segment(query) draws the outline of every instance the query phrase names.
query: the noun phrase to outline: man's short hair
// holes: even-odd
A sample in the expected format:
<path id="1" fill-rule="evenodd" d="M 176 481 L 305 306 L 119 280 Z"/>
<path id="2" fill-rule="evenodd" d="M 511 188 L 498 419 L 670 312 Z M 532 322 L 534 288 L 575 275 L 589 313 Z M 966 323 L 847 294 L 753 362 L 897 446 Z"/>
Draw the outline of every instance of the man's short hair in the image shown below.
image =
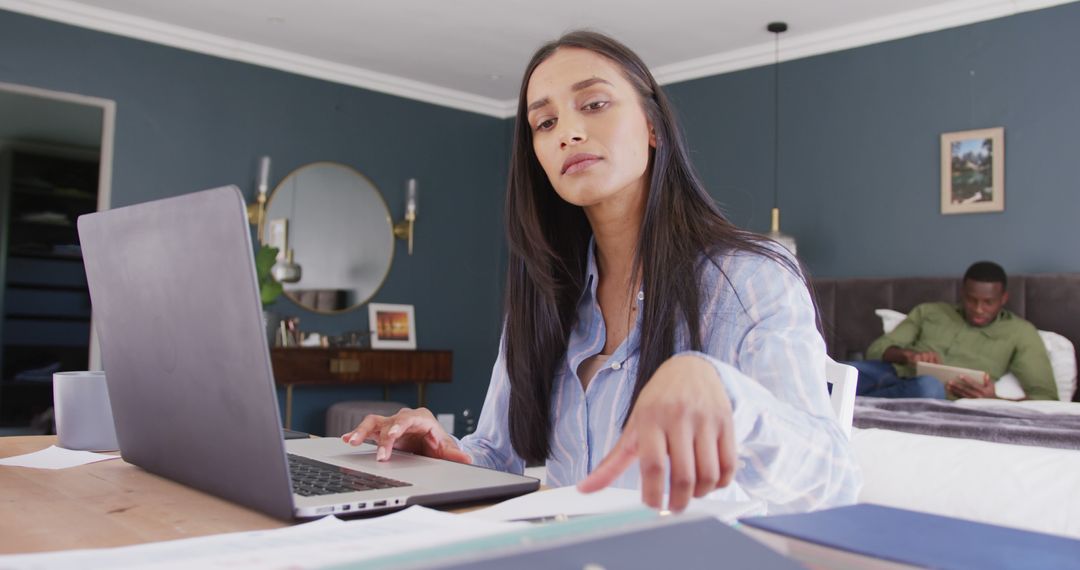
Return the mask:
<path id="1" fill-rule="evenodd" d="M 975 263 L 968 268 L 964 275 L 963 279 L 987 283 L 1001 283 L 1003 291 L 1007 288 L 1007 277 L 1003 268 L 999 265 L 993 262 L 987 261 L 981 261 Z"/>

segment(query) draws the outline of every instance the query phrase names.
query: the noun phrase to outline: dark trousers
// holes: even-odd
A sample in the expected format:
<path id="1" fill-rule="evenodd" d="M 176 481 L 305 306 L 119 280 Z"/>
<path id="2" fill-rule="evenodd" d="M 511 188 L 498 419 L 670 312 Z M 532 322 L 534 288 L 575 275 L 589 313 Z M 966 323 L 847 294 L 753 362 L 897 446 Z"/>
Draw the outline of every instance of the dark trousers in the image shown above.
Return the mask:
<path id="1" fill-rule="evenodd" d="M 865 396 L 891 398 L 925 398 L 946 399 L 946 394 L 943 384 L 933 376 L 899 377 L 892 365 L 883 361 L 853 361 L 845 363 L 856 368 L 859 373 L 856 393 L 860 396 Z"/>

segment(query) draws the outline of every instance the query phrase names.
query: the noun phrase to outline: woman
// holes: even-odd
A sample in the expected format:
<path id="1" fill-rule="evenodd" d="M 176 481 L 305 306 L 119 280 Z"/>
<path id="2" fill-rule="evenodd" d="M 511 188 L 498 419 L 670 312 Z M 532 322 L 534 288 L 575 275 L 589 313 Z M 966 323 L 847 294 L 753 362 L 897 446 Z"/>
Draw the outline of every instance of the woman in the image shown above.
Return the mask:
<path id="1" fill-rule="evenodd" d="M 575 484 L 585 493 L 611 485 L 641 488 L 644 503 L 659 509 L 668 490 L 668 508 L 681 511 L 691 499 L 726 487 L 716 495 L 731 499 L 756 498 L 768 502 L 771 512 L 804 510 L 855 501 L 860 478 L 846 441 L 833 419 L 824 380 L 824 343 L 816 327 L 816 312 L 796 263 L 772 242 L 728 223 L 694 174 L 679 128 L 664 94 L 639 58 L 618 42 L 594 32 L 573 32 L 539 49 L 527 68 L 520 92 L 506 206 L 510 252 L 503 340 L 477 430 L 459 442 L 444 432 L 428 410 L 404 410 L 390 417 L 370 416 L 342 439 L 355 445 L 374 436 L 381 461 L 395 448 L 520 473 L 527 462 L 546 462 L 549 486 Z"/>

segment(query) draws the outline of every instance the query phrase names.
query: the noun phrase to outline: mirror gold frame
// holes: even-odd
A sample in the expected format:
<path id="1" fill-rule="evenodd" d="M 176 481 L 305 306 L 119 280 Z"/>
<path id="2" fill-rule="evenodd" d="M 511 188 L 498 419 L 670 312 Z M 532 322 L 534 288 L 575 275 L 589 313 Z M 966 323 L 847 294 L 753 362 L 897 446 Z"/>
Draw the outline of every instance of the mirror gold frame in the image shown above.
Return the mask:
<path id="1" fill-rule="evenodd" d="M 378 278 L 378 283 L 370 292 L 358 291 L 355 297 L 356 301 L 345 308 L 332 310 L 321 309 L 305 304 L 286 286 L 283 294 L 300 307 L 319 314 L 340 314 L 354 310 L 369 302 L 385 283 L 393 263 L 395 244 L 392 218 L 384 196 L 372 180 L 356 169 L 348 165 L 331 161 L 320 161 L 303 165 L 293 170 L 278 183 L 268 197 L 265 210 L 267 222 L 264 226 L 262 239 L 263 243 L 269 243 L 271 228 L 270 220 L 275 218 L 272 212 L 275 198 L 288 196 L 295 197 L 299 193 L 298 201 L 315 199 L 317 191 L 335 191 L 333 189 L 297 187 L 293 192 L 286 194 L 287 185 L 292 184 L 304 173 L 312 169 L 331 167 L 344 170 L 357 178 L 357 190 L 363 192 L 370 189 L 372 195 L 378 199 L 377 203 L 381 210 L 378 214 L 379 221 L 385 220 L 385 234 L 389 245 L 385 260 L 385 268 Z M 337 237 L 323 234 L 322 239 L 329 243 L 324 246 L 327 250 L 363 251 L 363 244 L 357 250 L 357 245 L 351 241 L 340 241 Z M 294 260 L 301 265 L 303 275 L 307 276 L 312 269 L 304 266 L 305 260 L 299 251 Z M 296 213 L 285 206 L 291 217 Z M 287 225 L 295 228 L 296 224 L 290 221 Z M 290 237 L 289 242 L 290 248 L 293 241 Z M 379 252 L 364 252 L 370 254 Z"/>

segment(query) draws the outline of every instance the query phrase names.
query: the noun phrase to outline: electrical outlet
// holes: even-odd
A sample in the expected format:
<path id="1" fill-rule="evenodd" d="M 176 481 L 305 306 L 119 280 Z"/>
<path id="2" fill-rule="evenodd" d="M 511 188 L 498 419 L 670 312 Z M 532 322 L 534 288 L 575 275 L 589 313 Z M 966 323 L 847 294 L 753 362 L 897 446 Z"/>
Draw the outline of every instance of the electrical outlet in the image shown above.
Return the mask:
<path id="1" fill-rule="evenodd" d="M 446 432 L 450 434 L 454 434 L 454 429 L 455 419 L 454 414 L 450 413 L 441 413 L 436 416 L 437 420 Z"/>

